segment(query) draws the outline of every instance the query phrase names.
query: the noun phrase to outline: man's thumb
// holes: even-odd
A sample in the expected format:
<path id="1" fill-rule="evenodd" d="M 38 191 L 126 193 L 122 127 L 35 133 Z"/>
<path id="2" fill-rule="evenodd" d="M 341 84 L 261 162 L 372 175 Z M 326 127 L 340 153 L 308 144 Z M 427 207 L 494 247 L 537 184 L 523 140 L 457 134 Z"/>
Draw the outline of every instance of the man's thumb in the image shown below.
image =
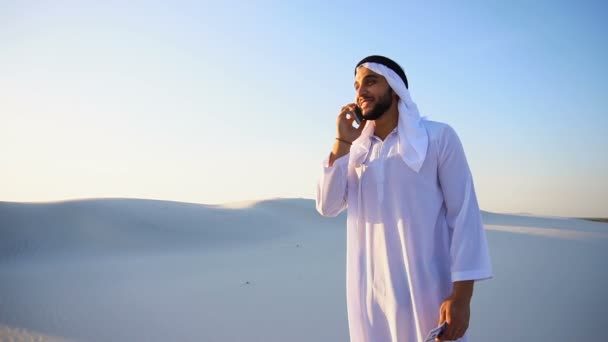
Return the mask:
<path id="1" fill-rule="evenodd" d="M 446 317 L 445 307 L 442 305 L 440 309 L 440 312 L 438 325 L 440 325 L 445 321 Z"/>

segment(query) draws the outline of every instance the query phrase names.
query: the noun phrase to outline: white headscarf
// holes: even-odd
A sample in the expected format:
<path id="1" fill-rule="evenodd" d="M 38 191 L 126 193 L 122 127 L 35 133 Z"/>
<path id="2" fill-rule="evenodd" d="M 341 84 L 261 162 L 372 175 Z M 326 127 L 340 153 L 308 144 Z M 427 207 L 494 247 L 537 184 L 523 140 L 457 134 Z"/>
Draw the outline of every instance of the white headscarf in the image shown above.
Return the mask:
<path id="1" fill-rule="evenodd" d="M 399 147 L 398 151 L 406 164 L 413 170 L 418 173 L 424 162 L 427 153 L 428 145 L 428 135 L 426 130 L 421 123 L 422 119 L 416 105 L 412 100 L 408 90 L 403 81 L 393 70 L 382 64 L 370 62 L 358 66 L 367 68 L 376 73 L 384 77 L 394 92 L 399 96 L 398 107 L 399 116 L 398 123 Z M 366 125 L 363 130 L 360 137 L 353 141 L 350 153 L 349 162 L 358 167 L 364 161 L 371 145 L 371 137 L 374 132 L 375 126 L 375 121 L 366 121 Z"/>

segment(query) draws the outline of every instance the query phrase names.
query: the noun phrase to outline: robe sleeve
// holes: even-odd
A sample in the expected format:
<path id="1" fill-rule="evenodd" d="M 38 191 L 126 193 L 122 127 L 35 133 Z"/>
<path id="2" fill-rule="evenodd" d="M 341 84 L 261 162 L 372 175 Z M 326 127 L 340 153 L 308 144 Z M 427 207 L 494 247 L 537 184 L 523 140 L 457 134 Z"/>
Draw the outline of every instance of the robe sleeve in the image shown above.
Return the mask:
<path id="1" fill-rule="evenodd" d="M 439 139 L 439 160 L 438 175 L 447 211 L 447 220 L 448 226 L 451 231 L 450 253 L 451 257 L 451 271 L 452 281 L 489 279 L 493 276 L 489 252 L 481 215 L 475 192 L 472 175 L 467 162 L 461 142 L 453 128 L 448 125 Z"/>
<path id="2" fill-rule="evenodd" d="M 321 215 L 329 217 L 335 217 L 347 207 L 347 177 L 349 153 L 335 160 L 331 168 L 329 165 L 329 156 L 323 161 L 321 177 L 318 180 L 316 192 L 316 209 Z"/>

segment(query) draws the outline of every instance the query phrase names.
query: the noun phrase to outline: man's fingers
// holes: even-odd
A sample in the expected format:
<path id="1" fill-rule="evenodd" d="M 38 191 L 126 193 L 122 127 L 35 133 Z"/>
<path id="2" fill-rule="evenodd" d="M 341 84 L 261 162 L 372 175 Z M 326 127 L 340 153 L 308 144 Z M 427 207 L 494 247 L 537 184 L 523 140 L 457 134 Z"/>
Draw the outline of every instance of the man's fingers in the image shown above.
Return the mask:
<path id="1" fill-rule="evenodd" d="M 354 120 L 354 113 L 353 115 L 354 108 L 354 104 L 349 105 L 343 106 L 338 116 L 339 120 L 346 120 L 352 123 Z"/>
<path id="2" fill-rule="evenodd" d="M 353 103 L 347 105 L 342 107 L 341 112 L 341 114 L 346 114 L 346 113 L 354 111 L 355 104 Z"/>
<path id="3" fill-rule="evenodd" d="M 354 125 L 355 119 L 353 114 L 343 114 L 345 115 L 338 120 L 342 121 L 354 129 L 356 129 L 356 127 Z"/>
<path id="4" fill-rule="evenodd" d="M 457 328 L 453 321 L 451 313 L 451 307 L 450 305 L 446 305 L 444 311 L 443 309 L 444 313 L 445 322 L 447 322 L 447 324 L 446 329 L 445 329 L 443 334 L 440 336 L 442 341 L 445 340 L 452 340 L 454 339 L 455 331 Z"/>
<path id="5" fill-rule="evenodd" d="M 440 308 L 439 320 L 438 325 L 439 327 L 445 321 L 446 315 L 446 309 L 444 303 Z M 444 330 L 442 334 L 436 338 L 436 341 L 443 341 L 444 339 L 445 334 L 446 330 Z"/>
<path id="6" fill-rule="evenodd" d="M 446 341 L 457 340 L 457 339 L 462 337 L 466 331 L 466 326 L 460 323 L 456 322 L 451 322 L 453 323 L 446 325 L 446 329 L 442 335 L 440 337 L 440 341 Z"/>
<path id="7" fill-rule="evenodd" d="M 460 327 L 454 324 L 452 324 L 451 330 L 449 333 L 449 340 L 456 340 L 458 337 L 458 331 L 460 328 Z"/>
<path id="8" fill-rule="evenodd" d="M 445 320 L 445 305 L 442 305 L 440 308 L 439 320 L 438 325 L 441 325 Z"/>
<path id="9" fill-rule="evenodd" d="M 446 328 L 436 341 L 447 341 L 456 340 L 464 336 L 468 327 L 468 318 L 469 320 L 468 308 L 460 306 L 456 303 L 450 300 L 446 300 L 442 305 L 440 311 L 440 325 L 444 320 L 447 324 Z"/>
<path id="10" fill-rule="evenodd" d="M 453 338 L 455 340 L 461 338 L 464 334 L 464 330 L 462 327 L 456 331 Z"/>
<path id="11" fill-rule="evenodd" d="M 440 339 L 441 341 L 452 340 L 453 340 L 454 332 L 455 327 L 453 325 L 449 324 L 446 327 L 446 328 L 442 334 L 441 333 Z"/>
<path id="12" fill-rule="evenodd" d="M 454 339 L 462 338 L 461 337 L 465 334 L 468 327 L 465 325 L 459 325 L 459 326 L 456 332 L 455 333 Z"/>

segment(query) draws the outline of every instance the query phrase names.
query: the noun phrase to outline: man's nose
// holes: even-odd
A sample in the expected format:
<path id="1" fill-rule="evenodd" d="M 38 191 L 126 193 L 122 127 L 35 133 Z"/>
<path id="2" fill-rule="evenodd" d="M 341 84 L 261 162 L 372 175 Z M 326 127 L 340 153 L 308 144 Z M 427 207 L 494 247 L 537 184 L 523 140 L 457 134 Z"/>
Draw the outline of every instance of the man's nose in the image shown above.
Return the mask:
<path id="1" fill-rule="evenodd" d="M 363 86 L 362 86 L 358 88 L 356 92 L 356 97 L 357 99 L 361 97 L 365 97 L 365 96 L 367 93 L 366 88 Z"/>

